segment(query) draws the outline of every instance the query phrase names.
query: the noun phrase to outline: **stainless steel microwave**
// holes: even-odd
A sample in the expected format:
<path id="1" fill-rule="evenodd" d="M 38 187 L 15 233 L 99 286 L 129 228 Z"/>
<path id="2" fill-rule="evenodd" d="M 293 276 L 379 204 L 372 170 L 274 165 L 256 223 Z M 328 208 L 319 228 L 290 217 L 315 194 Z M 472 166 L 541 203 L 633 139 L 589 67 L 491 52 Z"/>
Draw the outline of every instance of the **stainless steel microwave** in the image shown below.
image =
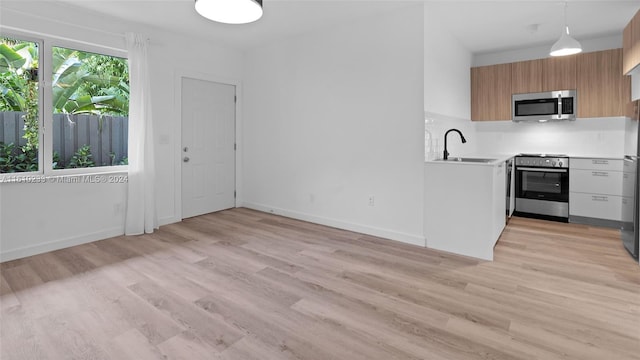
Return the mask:
<path id="1" fill-rule="evenodd" d="M 576 90 L 563 90 L 559 91 L 554 91 L 537 93 L 517 94 L 512 94 L 512 118 L 514 122 L 529 121 L 545 122 L 549 121 L 576 120 L 577 104 L 577 97 Z"/>

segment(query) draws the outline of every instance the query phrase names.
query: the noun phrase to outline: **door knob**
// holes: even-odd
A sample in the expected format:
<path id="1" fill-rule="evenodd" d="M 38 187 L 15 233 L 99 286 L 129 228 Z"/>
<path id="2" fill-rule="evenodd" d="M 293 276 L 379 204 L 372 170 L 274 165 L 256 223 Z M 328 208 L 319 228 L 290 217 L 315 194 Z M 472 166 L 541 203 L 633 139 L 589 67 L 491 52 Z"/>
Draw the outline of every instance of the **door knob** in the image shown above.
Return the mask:
<path id="1" fill-rule="evenodd" d="M 183 160 L 184 163 L 189 162 L 190 158 L 188 157 L 184 157 Z"/>

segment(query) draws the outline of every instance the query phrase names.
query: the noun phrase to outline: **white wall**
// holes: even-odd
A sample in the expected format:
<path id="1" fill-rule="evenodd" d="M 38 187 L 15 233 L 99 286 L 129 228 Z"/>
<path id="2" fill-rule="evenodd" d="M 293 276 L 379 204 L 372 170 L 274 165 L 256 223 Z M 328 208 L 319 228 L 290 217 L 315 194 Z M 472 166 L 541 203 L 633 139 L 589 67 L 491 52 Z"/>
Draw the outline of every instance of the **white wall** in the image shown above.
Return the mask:
<path id="1" fill-rule="evenodd" d="M 472 55 L 454 36 L 449 33 L 437 17 L 430 10 L 430 6 L 427 2 L 424 12 L 424 108 L 427 113 L 441 114 L 451 117 L 470 119 L 470 71 Z"/>
<path id="2" fill-rule="evenodd" d="M 223 79 L 242 79 L 242 54 L 208 43 L 206 47 L 196 39 L 106 18 L 58 4 L 43 2 L 20 2 L 0 3 L 0 25 L 23 29 L 51 36 L 57 36 L 118 49 L 125 49 L 123 34 L 129 30 L 148 34 L 151 42 L 149 51 L 152 94 L 152 111 L 155 125 L 158 216 L 161 224 L 179 221 L 179 189 L 176 182 L 180 169 L 179 98 L 176 94 L 177 74 L 186 72 Z M 0 260 L 6 260 L 109 237 L 123 233 L 123 218 L 127 187 L 117 184 L 51 184 L 0 184 L 2 195 L 0 225 Z M 191 55 L 187 57 L 175 57 L 176 50 Z"/>
<path id="3" fill-rule="evenodd" d="M 462 131 L 465 136 L 473 133 L 473 125 L 470 121 L 470 71 L 472 55 L 455 37 L 448 32 L 439 19 L 430 9 L 430 4 L 426 2 L 424 14 L 424 81 L 425 159 L 441 158 L 444 147 L 444 133 L 451 128 L 456 128 Z M 452 134 L 449 143 L 449 152 L 456 155 L 463 147 L 466 151 L 474 152 L 476 143 L 470 142 L 463 145 L 456 134 Z"/>
<path id="4" fill-rule="evenodd" d="M 120 235 L 124 232 L 124 205 L 126 198 L 126 184 L 70 183 L 55 183 L 51 182 L 43 184 L 2 184 L 2 196 L 1 259 L 5 260 L 22 257 L 110 237 Z M 77 181 L 78 177 L 66 177 L 65 181 Z"/>
<path id="5" fill-rule="evenodd" d="M 247 106 L 244 113 L 243 205 L 307 220 L 422 245 L 423 143 L 423 6 L 419 4 L 387 14 L 360 19 L 354 22 L 274 43 L 249 52 L 245 59 L 244 95 Z M 375 206 L 368 206 L 369 196 L 375 196 Z"/>

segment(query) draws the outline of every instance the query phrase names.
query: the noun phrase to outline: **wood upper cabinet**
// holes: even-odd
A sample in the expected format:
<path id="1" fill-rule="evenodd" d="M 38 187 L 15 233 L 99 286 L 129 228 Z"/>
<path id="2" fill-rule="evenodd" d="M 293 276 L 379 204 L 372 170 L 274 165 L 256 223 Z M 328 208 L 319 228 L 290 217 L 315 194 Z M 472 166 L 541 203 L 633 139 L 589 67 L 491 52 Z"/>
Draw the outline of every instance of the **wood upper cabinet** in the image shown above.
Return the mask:
<path id="1" fill-rule="evenodd" d="M 523 93 L 530 93 L 551 91 L 576 89 L 576 56 L 568 56 L 564 57 L 556 57 L 512 63 L 512 90 L 514 94 Z"/>
<path id="2" fill-rule="evenodd" d="M 622 70 L 623 74 L 627 74 L 634 68 L 640 64 L 640 11 L 638 11 L 629 23 L 628 23 L 623 32 L 623 63 Z"/>
<path id="3" fill-rule="evenodd" d="M 529 93 L 543 92 L 543 64 L 544 60 L 536 60 L 524 61 L 512 63 L 511 69 L 512 91 L 513 94 Z"/>
<path id="4" fill-rule="evenodd" d="M 622 75 L 623 59 L 623 49 L 615 49 L 568 56 L 471 68 L 471 120 L 511 120 L 511 94 L 577 89 L 578 95 L 577 108 L 577 118 L 598 117 L 613 117 L 624 116 L 630 113 L 631 77 Z"/>
<path id="5" fill-rule="evenodd" d="M 471 120 L 510 120 L 511 118 L 512 72 L 511 64 L 500 64 L 498 65 L 484 66 L 471 68 Z"/>
<path id="6" fill-rule="evenodd" d="M 577 89 L 576 76 L 577 55 L 571 55 L 573 56 L 553 57 L 542 60 L 542 68 L 543 74 L 542 85 L 543 91 L 568 90 Z"/>
<path id="7" fill-rule="evenodd" d="M 622 48 L 581 54 L 577 58 L 577 65 L 578 117 L 600 117 L 625 116 L 630 98 L 630 77 L 622 75 Z"/>

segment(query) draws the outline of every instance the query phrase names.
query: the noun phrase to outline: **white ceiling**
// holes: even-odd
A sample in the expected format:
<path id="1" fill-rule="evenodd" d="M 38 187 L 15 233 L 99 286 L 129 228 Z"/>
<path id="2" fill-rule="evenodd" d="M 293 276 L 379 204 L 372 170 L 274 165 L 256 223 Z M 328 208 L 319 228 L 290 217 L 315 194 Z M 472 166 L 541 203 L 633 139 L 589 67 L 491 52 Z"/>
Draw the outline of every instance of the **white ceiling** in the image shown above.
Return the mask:
<path id="1" fill-rule="evenodd" d="M 211 22 L 199 16 L 194 9 L 194 0 L 47 0 L 66 6 L 83 8 L 90 11 L 205 39 L 210 39 L 241 49 L 253 46 L 276 39 L 328 27 L 360 17 L 370 16 L 408 6 L 414 6 L 425 3 L 441 22 L 450 31 L 473 53 L 483 53 L 551 44 L 559 37 L 563 24 L 563 1 L 525 1 L 521 0 L 485 1 L 480 0 L 454 1 L 411 0 L 405 1 L 361 0 L 264 0 L 264 17 L 255 23 L 243 25 L 228 25 Z M 579 40 L 619 34 L 640 6 L 640 1 L 609 1 L 568 1 L 568 23 L 572 35 Z M 30 0 L 19 0 L 14 5 Z M 8 3 L 12 0 L 5 0 L 0 3 Z"/>
<path id="2" fill-rule="evenodd" d="M 438 14 L 438 18 L 451 25 L 450 30 L 472 53 L 482 53 L 514 49 L 548 44 L 549 46 L 558 40 L 563 29 L 564 15 L 563 17 L 564 2 L 554 1 L 442 1 L 438 2 L 430 2 L 430 8 Z M 579 40 L 583 40 L 612 35 L 620 35 L 626 25 L 640 7 L 640 1 L 567 1 L 567 22 L 572 36 Z"/>

